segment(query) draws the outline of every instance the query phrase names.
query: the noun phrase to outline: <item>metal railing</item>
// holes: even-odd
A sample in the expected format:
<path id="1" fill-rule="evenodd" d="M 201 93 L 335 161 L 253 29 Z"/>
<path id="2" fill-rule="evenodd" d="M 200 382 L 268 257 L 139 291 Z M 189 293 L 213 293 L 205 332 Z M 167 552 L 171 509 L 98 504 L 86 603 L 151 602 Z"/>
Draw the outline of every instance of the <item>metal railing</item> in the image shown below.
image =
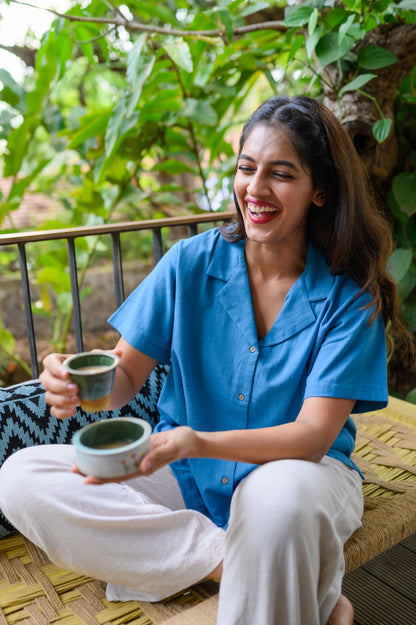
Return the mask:
<path id="1" fill-rule="evenodd" d="M 162 238 L 162 228 L 169 228 L 181 226 L 187 226 L 188 236 L 193 236 L 198 233 L 198 224 L 224 222 L 231 220 L 235 217 L 235 212 L 228 212 L 199 214 L 191 216 L 116 223 L 96 226 L 4 234 L 0 234 L 0 246 L 7 246 L 16 245 L 18 249 L 23 301 L 32 375 L 36 379 L 39 374 L 39 369 L 33 315 L 29 273 L 26 252 L 26 244 L 36 242 L 58 240 L 66 240 L 67 244 L 68 261 L 73 309 L 73 325 L 76 348 L 78 352 L 83 350 L 83 336 L 79 289 L 75 243 L 75 238 L 102 235 L 111 235 L 111 246 L 116 307 L 119 307 L 125 298 L 123 271 L 122 248 L 120 234 L 135 231 L 151 230 L 153 237 L 153 251 L 154 265 L 158 262 L 164 253 Z"/>

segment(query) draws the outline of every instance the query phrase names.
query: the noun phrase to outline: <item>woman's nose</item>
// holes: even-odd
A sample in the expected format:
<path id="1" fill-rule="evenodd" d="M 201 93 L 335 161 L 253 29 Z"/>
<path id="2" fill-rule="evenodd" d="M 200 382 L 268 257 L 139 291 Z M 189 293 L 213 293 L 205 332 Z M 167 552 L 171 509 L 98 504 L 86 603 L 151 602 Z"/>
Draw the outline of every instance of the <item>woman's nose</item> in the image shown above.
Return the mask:
<path id="1" fill-rule="evenodd" d="M 252 175 L 247 186 L 247 190 L 250 194 L 254 196 L 266 191 L 267 186 L 264 177 L 261 172 L 257 171 L 252 174 Z"/>

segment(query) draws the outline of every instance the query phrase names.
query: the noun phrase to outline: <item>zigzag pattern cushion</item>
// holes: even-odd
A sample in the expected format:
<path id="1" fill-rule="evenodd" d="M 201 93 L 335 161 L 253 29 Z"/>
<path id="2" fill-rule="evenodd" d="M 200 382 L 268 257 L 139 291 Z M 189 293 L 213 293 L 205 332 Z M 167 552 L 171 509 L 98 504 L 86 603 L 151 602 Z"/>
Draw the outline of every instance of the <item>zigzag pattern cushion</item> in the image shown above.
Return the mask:
<path id="1" fill-rule="evenodd" d="M 61 421 L 50 415 L 49 407 L 46 403 L 44 389 L 37 380 L 0 390 L 0 466 L 8 456 L 20 449 L 35 445 L 43 444 L 70 443 L 74 432 L 87 424 L 100 419 L 130 415 L 136 416 L 146 420 L 154 427 L 158 420 L 157 402 L 169 368 L 159 364 L 151 374 L 145 384 L 135 398 L 125 406 L 116 410 L 97 413 L 86 413 L 79 408 L 73 417 Z M 0 511 L 0 537 L 7 535 L 15 530 Z"/>

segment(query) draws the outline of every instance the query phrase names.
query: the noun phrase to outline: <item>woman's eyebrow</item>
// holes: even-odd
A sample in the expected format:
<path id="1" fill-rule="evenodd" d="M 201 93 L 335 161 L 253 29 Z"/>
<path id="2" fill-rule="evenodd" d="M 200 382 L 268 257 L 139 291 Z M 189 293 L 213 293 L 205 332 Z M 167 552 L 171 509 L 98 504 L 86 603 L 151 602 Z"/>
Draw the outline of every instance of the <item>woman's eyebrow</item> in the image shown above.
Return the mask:
<path id="1" fill-rule="evenodd" d="M 293 169 L 298 172 L 299 170 L 298 168 L 293 162 L 282 159 L 277 159 L 279 160 L 274 160 L 269 162 L 268 164 L 273 165 L 284 165 L 289 167 Z M 246 154 L 241 154 L 240 153 L 239 160 L 242 159 L 247 160 L 254 163 L 255 159 Z"/>

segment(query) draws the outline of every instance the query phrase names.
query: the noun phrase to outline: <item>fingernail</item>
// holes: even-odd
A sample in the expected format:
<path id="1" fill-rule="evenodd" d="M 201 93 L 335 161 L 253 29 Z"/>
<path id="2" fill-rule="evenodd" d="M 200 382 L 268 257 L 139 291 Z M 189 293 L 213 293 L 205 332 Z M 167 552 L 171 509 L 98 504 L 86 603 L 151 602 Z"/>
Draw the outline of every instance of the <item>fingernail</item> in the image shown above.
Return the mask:
<path id="1" fill-rule="evenodd" d="M 73 383 L 69 383 L 67 386 L 67 389 L 71 392 L 75 392 L 77 390 L 77 386 Z"/>

